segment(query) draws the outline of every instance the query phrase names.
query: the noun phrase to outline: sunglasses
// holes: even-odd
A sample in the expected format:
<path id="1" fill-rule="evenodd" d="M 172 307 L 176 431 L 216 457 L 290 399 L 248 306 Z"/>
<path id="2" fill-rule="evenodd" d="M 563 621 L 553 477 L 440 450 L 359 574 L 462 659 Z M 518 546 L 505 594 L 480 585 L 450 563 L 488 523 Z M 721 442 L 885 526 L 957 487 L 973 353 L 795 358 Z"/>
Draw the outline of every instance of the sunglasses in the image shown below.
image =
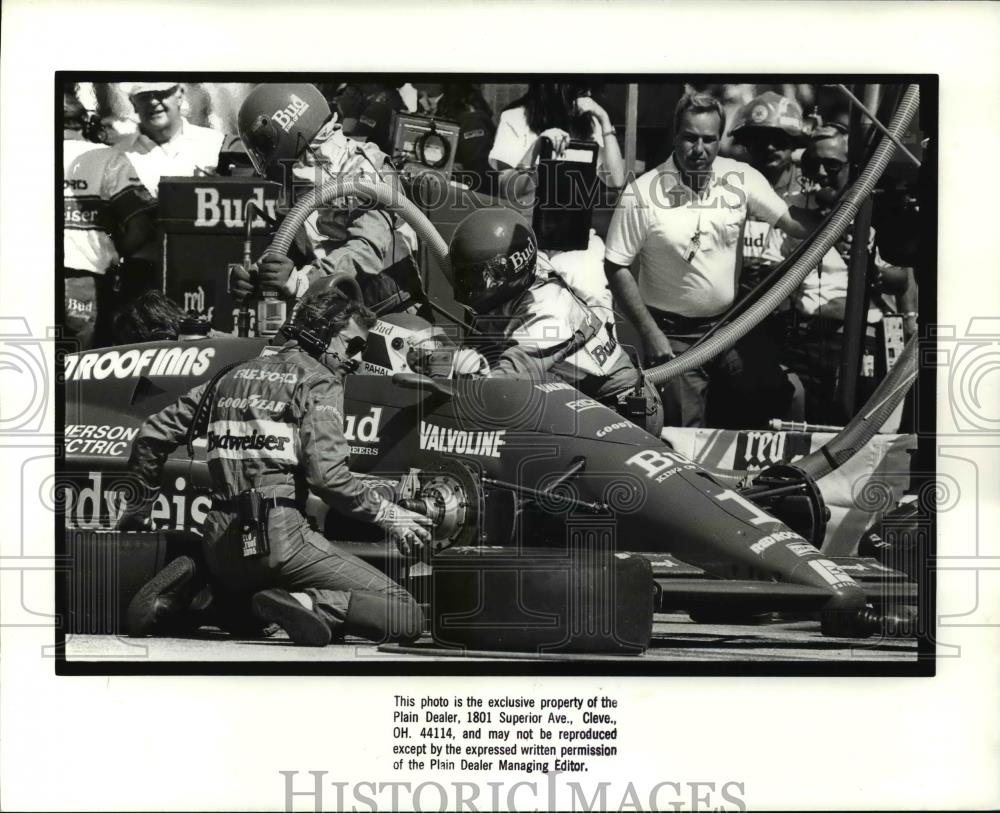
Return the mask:
<path id="1" fill-rule="evenodd" d="M 837 175 L 845 168 L 846 162 L 836 159 L 818 159 L 805 154 L 802 159 L 802 167 L 806 174 L 813 175 L 822 167 L 827 175 Z"/>
<path id="2" fill-rule="evenodd" d="M 744 134 L 737 140 L 749 149 L 760 149 L 768 146 L 772 146 L 778 149 L 786 149 L 792 147 L 792 139 L 785 133 L 781 131 L 765 131 L 761 132 L 749 132 Z"/>
<path id="3" fill-rule="evenodd" d="M 131 95 L 133 99 L 137 99 L 143 101 L 162 101 L 171 97 L 176 94 L 179 86 L 174 86 L 173 88 L 165 90 L 145 91 Z"/>

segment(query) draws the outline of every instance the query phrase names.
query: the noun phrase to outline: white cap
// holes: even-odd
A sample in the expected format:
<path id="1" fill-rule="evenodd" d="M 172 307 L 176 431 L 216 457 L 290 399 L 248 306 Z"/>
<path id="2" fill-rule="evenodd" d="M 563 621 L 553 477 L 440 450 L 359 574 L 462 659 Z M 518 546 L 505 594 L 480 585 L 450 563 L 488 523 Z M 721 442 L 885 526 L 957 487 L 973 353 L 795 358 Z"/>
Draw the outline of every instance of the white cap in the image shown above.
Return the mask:
<path id="1" fill-rule="evenodd" d="M 163 92 L 176 87 L 181 83 L 178 82 L 135 82 L 131 83 L 121 83 L 121 88 L 130 98 L 141 93 L 158 92 Z"/>

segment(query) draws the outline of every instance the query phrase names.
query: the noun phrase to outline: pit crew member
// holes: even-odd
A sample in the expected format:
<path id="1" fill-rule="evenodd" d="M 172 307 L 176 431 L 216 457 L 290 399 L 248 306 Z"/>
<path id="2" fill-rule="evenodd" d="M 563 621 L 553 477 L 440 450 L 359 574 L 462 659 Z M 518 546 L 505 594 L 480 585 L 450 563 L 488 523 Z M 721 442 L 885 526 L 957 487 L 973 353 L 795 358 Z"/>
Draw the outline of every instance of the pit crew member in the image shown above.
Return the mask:
<path id="1" fill-rule="evenodd" d="M 530 225 L 521 215 L 505 207 L 479 209 L 466 217 L 457 227 L 449 246 L 455 298 L 475 314 L 474 326 L 481 335 L 475 341 L 491 363 L 491 376 L 538 380 L 553 376 L 573 385 L 585 394 L 616 409 L 629 392 L 645 390 L 647 401 L 647 427 L 658 433 L 662 421 L 660 403 L 653 386 L 645 385 L 638 370 L 618 343 L 613 328 L 538 255 L 536 238 Z"/>
<path id="2" fill-rule="evenodd" d="M 366 304 L 379 314 L 402 311 L 419 312 L 426 301 L 413 255 L 417 239 L 411 228 L 395 214 L 350 200 L 317 210 L 309 216 L 293 243 L 294 260 L 267 253 L 255 269 L 243 269 L 230 279 L 233 296 L 238 302 L 252 295 L 262 286 L 276 289 L 292 301 L 302 296 L 311 283 L 324 276 L 345 272 L 358 279 Z M 345 136 L 334 112 L 316 87 L 308 84 L 258 84 L 239 108 L 238 125 L 240 136 L 258 174 L 285 185 L 286 201 L 330 180 L 364 176 L 398 187 L 398 180 L 386 156 L 374 144 L 362 144 Z"/>
<path id="3" fill-rule="evenodd" d="M 63 176 L 64 193 L 64 270 L 65 328 L 67 337 L 76 341 L 80 351 L 106 343 L 109 309 L 114 295 L 115 269 L 119 261 L 142 249 L 154 236 L 153 210 L 156 204 L 141 183 L 129 159 L 102 143 L 102 128 L 94 115 L 87 112 L 73 93 L 64 93 Z"/>
<path id="4" fill-rule="evenodd" d="M 225 373 L 214 388 L 203 384 L 145 422 L 133 444 L 129 465 L 147 488 L 147 499 L 125 511 L 120 528 L 142 527 L 166 457 L 182 442 L 207 405 L 208 464 L 213 488 L 213 506 L 205 520 L 203 546 L 216 600 L 238 605 L 252 596 L 252 611 L 263 621 L 279 624 L 298 645 L 323 645 L 346 633 L 374 640 L 413 640 L 422 633 L 422 612 L 410 594 L 384 574 L 354 556 L 342 553 L 311 527 L 303 510 L 309 489 L 340 513 L 381 527 L 405 554 L 419 552 L 430 539 L 429 519 L 390 502 L 364 486 L 347 468 L 349 449 L 343 434 L 343 378 L 349 366 L 346 361 L 365 341 L 374 318 L 370 311 L 323 279 L 305 295 L 287 329 L 297 336 L 274 354 L 243 363 Z M 158 619 L 157 589 L 152 589 L 142 607 L 129 606 L 129 628 L 134 634 L 148 631 Z M 163 591 L 178 592 L 176 580 L 166 575 L 156 585 Z M 258 511 L 252 493 L 263 501 Z M 184 562 L 177 569 L 183 578 Z"/>
<path id="5" fill-rule="evenodd" d="M 734 144 L 745 152 L 747 162 L 764 176 L 775 192 L 786 201 L 802 189 L 801 172 L 792 159 L 794 149 L 805 144 L 802 109 L 795 100 L 780 95 L 773 91 L 768 91 L 754 98 L 739 111 L 734 125 L 730 132 Z M 752 216 L 747 217 L 743 237 L 743 265 L 740 282 L 746 285 L 748 279 L 753 280 L 782 261 L 781 245 L 784 235 L 771 224 Z"/>

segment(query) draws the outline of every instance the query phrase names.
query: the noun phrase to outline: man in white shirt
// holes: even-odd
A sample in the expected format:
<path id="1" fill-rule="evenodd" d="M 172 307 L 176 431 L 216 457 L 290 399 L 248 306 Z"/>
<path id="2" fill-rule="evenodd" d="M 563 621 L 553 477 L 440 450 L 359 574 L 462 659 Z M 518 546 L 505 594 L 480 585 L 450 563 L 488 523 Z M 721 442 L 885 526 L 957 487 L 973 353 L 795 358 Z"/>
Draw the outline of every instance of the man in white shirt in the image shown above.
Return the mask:
<path id="1" fill-rule="evenodd" d="M 129 97 L 139 117 L 138 132 L 116 143 L 115 148 L 127 155 L 135 168 L 142 182 L 152 196 L 157 197 L 160 178 L 168 176 L 198 177 L 215 173 L 225 134 L 214 129 L 193 125 L 182 117 L 181 110 L 184 94 L 183 84 L 174 82 L 141 82 L 128 84 L 122 88 Z"/>
<path id="2" fill-rule="evenodd" d="M 659 364 L 691 346 L 733 304 L 737 290 L 737 262 L 742 226 L 749 214 L 790 234 L 804 237 L 819 220 L 815 213 L 789 209 L 760 172 L 742 162 L 717 157 L 725 123 L 722 105 L 710 95 L 686 94 L 679 102 L 674 115 L 674 152 L 666 162 L 627 186 L 615 211 L 606 240 L 605 269 L 614 296 L 641 336 L 647 364 Z M 696 368 L 667 382 L 662 391 L 667 424 L 691 426 L 704 425 L 709 382 L 718 402 L 738 405 L 740 414 L 727 416 L 728 423 L 752 428 L 784 412 L 793 390 L 778 366 L 776 352 L 760 333 L 752 333 L 703 368 Z M 628 268 L 638 258 L 638 279 Z"/>
<path id="3" fill-rule="evenodd" d="M 797 317 L 791 340 L 783 350 L 783 363 L 798 375 L 805 388 L 806 418 L 816 422 L 840 422 L 843 418 L 834 398 L 843 344 L 843 326 L 848 287 L 852 231 L 850 227 L 802 282 L 792 298 Z M 802 157 L 803 174 L 807 187 L 797 195 L 789 198 L 789 202 L 825 214 L 836 203 L 849 181 L 848 135 L 845 128 L 833 122 L 814 131 Z M 911 268 L 892 266 L 884 261 L 875 245 L 877 239 L 875 230 L 870 228 L 869 241 L 871 272 L 869 279 L 870 289 L 866 317 L 866 342 L 876 342 L 876 325 L 886 313 L 896 311 L 904 316 L 904 337 L 908 339 L 917 329 L 916 313 L 918 292 Z M 790 255 L 801 241 L 785 236 L 780 247 L 784 256 Z"/>

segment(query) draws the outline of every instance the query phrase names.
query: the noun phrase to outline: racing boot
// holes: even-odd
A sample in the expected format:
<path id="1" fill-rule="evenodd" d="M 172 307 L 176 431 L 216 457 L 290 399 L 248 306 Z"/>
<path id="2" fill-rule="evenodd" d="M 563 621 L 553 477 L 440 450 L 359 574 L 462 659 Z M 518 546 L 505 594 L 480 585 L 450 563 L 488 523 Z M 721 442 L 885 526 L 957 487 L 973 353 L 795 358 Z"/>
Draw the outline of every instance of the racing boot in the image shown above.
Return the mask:
<path id="1" fill-rule="evenodd" d="M 143 637 L 153 634 L 155 628 L 176 617 L 190 607 L 193 597 L 206 585 L 200 577 L 196 563 L 190 556 L 180 556 L 170 562 L 139 590 L 130 602 L 126 612 L 126 633 L 133 637 Z"/>
<path id="2" fill-rule="evenodd" d="M 332 633 L 327 623 L 315 610 L 301 602 L 289 592 L 283 589 L 276 588 L 258 592 L 253 596 L 252 605 L 254 614 L 263 621 L 277 624 L 286 632 L 295 644 L 305 646 L 325 646 L 332 641 Z M 307 596 L 305 601 L 311 601 Z"/>

